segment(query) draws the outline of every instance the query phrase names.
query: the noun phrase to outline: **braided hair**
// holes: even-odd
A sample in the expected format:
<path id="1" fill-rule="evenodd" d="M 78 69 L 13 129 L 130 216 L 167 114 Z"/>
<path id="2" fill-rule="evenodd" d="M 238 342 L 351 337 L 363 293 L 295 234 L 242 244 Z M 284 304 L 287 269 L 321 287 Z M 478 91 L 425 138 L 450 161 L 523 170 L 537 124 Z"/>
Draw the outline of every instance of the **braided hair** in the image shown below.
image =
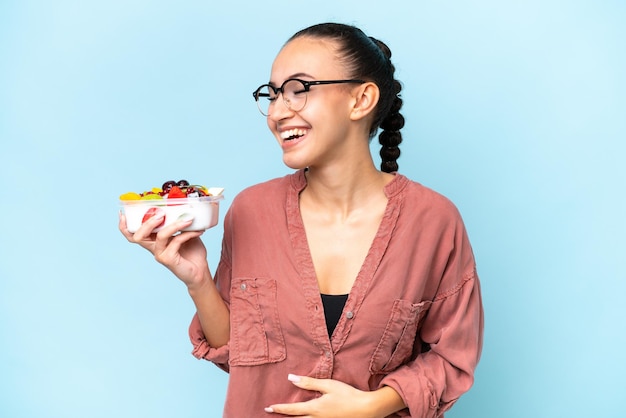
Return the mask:
<path id="1" fill-rule="evenodd" d="M 369 134 L 371 139 L 375 136 L 379 128 L 383 129 L 379 136 L 381 163 L 381 171 L 388 172 L 394 172 L 398 170 L 397 160 L 400 155 L 399 145 L 402 141 L 402 136 L 400 130 L 404 125 L 404 118 L 400 112 L 403 103 L 400 94 L 402 87 L 401 83 L 394 78 L 395 68 L 391 62 L 391 52 L 387 45 L 377 39 L 367 36 L 359 29 L 350 25 L 334 23 L 322 23 L 303 29 L 292 36 L 289 41 L 304 36 L 334 40 L 337 44 L 340 57 L 348 70 L 350 78 L 369 80 L 375 83 L 380 91 L 379 101 L 376 107 Z"/>

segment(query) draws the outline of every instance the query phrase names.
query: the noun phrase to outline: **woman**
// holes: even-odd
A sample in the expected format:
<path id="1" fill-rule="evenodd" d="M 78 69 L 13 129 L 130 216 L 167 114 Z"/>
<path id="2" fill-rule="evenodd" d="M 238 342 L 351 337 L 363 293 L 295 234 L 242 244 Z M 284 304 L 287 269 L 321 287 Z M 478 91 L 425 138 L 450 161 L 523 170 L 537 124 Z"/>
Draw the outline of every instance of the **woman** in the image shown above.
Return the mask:
<path id="1" fill-rule="evenodd" d="M 273 415 L 319 417 L 440 417 L 472 384 L 482 345 L 483 317 L 479 284 L 472 252 L 460 215 L 449 200 L 397 173 L 402 116 L 399 81 L 395 80 L 388 47 L 354 27 L 337 24 L 320 24 L 297 32 L 284 46 L 273 63 L 270 80 L 253 94 L 283 153 L 283 163 L 296 170 L 293 174 L 248 188 L 235 198 L 225 217 L 222 253 L 214 278 L 209 271 L 200 232 L 177 233 L 192 221 L 172 225 L 157 234 L 150 233 L 161 220 L 154 216 L 133 235 L 127 232 L 123 215 L 119 227 L 129 241 L 142 245 L 186 284 L 197 311 L 189 329 L 196 357 L 212 361 L 231 374 L 223 416 L 241 418 Z M 381 127 L 382 170 L 375 168 L 368 143 Z"/>

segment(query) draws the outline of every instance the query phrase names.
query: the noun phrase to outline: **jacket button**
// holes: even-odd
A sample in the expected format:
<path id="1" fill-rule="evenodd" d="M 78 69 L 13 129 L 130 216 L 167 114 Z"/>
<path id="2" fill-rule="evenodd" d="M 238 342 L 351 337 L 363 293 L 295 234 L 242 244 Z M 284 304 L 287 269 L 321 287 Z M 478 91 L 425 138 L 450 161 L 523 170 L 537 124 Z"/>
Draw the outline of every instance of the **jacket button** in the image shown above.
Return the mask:
<path id="1" fill-rule="evenodd" d="M 346 314 L 347 319 L 352 319 L 354 315 L 355 314 L 351 311 L 348 311 Z"/>

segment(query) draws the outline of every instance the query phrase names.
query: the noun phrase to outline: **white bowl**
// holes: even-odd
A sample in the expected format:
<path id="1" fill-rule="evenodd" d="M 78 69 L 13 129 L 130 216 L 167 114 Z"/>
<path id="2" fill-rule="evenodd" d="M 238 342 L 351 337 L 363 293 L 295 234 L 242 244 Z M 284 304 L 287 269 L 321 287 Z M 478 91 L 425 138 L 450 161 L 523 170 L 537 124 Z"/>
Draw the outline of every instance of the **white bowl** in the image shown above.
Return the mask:
<path id="1" fill-rule="evenodd" d="M 218 224 L 219 206 L 219 201 L 223 199 L 222 195 L 216 196 L 190 197 L 186 198 L 131 200 L 120 200 L 120 204 L 126 217 L 128 231 L 132 233 L 137 231 L 144 221 L 152 215 L 148 212 L 154 212 L 157 208 L 165 211 L 165 215 L 164 222 L 152 231 L 157 232 L 163 228 L 174 223 L 183 217 L 193 216 L 193 223 L 182 231 L 202 231 L 213 227 Z"/>

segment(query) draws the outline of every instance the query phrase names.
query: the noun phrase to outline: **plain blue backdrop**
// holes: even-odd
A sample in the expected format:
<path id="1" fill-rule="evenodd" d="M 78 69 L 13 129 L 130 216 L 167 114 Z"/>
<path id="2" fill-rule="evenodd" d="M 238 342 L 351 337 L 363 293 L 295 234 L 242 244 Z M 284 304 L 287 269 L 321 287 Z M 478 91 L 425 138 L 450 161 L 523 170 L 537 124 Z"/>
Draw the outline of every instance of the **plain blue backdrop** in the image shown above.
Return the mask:
<path id="1" fill-rule="evenodd" d="M 246 186 L 290 172 L 281 162 L 281 153 L 253 102 L 251 91 L 268 80 L 271 62 L 283 42 L 298 29 L 325 20 L 353 23 L 389 44 L 404 90 L 406 125 L 399 171 L 451 198 L 463 214 L 478 261 L 486 313 L 485 346 L 473 389 L 456 404 L 448 417 L 528 418 L 621 416 L 626 362 L 622 354 L 626 343 L 625 223 L 626 55 L 626 3 L 618 0 L 337 1 L 238 1 L 56 0 L 1 0 L 0 5 L 0 237 L 0 416 L 9 418 L 220 417 L 228 375 L 190 355 L 187 326 L 194 310 L 183 285 L 139 247 L 128 244 L 117 230 L 118 194 L 160 185 L 163 180 L 182 178 L 227 189 L 221 217 L 234 196 Z M 222 225 L 204 234 L 212 267 L 217 263 Z"/>

